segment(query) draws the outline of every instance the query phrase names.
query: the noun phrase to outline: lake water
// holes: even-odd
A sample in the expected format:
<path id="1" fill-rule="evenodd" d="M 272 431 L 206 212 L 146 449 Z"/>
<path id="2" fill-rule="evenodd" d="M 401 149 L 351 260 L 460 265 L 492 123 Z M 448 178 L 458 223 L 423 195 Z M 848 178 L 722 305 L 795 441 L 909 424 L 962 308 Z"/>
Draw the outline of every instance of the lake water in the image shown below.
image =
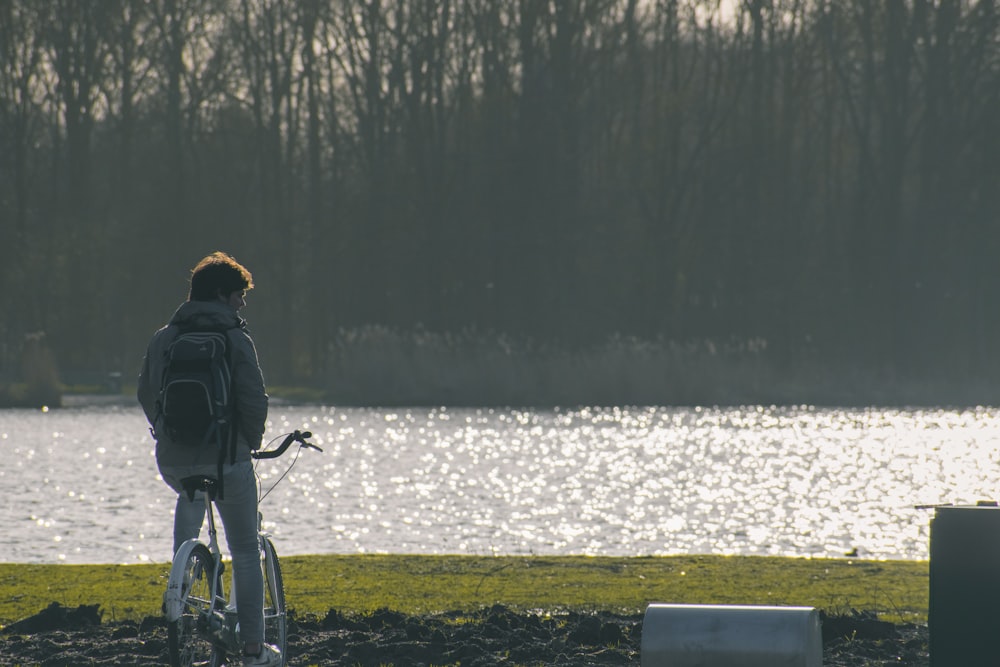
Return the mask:
<path id="1" fill-rule="evenodd" d="M 297 463 L 261 506 L 281 554 L 340 553 L 424 553 L 522 555 L 588 554 L 601 555 L 735 554 L 840 557 L 856 548 L 863 558 L 927 559 L 930 511 L 914 505 L 952 502 L 962 504 L 996 498 L 1000 470 L 1000 411 L 992 409 L 941 410 L 771 408 L 461 409 L 379 409 L 272 405 L 268 438 L 299 428 L 310 429 L 326 452 L 303 451 Z M 0 562 L 126 563 L 169 560 L 174 495 L 156 476 L 152 440 L 140 411 L 130 405 L 91 406 L 53 410 L 0 410 L 0 505 L 4 509 Z M 270 487 L 292 459 L 288 456 L 259 466 L 263 489 Z"/>

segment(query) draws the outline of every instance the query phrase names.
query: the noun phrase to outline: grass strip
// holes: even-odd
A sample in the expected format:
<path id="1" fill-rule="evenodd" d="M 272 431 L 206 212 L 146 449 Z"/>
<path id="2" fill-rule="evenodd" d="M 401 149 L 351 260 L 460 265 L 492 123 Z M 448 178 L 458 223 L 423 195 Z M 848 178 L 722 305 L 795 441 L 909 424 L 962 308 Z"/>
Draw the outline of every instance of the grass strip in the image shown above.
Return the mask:
<path id="1" fill-rule="evenodd" d="M 603 557 L 572 556 L 532 556 L 318 555 L 281 558 L 288 606 L 298 614 L 323 616 L 332 608 L 346 614 L 367 613 L 383 607 L 411 615 L 448 611 L 468 612 L 498 604 L 518 610 L 643 612 L 649 603 L 788 605 L 817 607 L 833 614 L 867 610 L 893 622 L 927 622 L 929 562 L 734 556 Z M 0 626 L 33 615 L 55 601 L 65 606 L 100 604 L 106 621 L 136 619 L 159 614 L 170 564 L 102 565 L 0 564 Z"/>

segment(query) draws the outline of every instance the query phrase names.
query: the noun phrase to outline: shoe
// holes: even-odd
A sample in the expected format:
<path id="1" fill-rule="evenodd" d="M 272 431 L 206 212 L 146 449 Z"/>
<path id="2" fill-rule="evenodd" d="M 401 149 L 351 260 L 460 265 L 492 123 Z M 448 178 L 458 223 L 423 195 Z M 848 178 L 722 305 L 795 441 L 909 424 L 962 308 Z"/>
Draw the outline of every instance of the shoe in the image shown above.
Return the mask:
<path id="1" fill-rule="evenodd" d="M 283 658 L 281 652 L 275 647 L 269 644 L 262 643 L 260 653 L 256 655 L 250 655 L 244 654 L 243 659 L 243 667 L 282 667 L 283 663 Z"/>

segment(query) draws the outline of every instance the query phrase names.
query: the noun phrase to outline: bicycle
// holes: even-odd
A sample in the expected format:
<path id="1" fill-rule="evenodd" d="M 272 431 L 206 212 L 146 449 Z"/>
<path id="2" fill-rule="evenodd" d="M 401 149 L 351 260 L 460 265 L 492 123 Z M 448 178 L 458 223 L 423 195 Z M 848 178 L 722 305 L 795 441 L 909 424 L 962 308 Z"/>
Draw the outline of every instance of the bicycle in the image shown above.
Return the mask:
<path id="1" fill-rule="evenodd" d="M 196 538 L 183 543 L 174 556 L 164 601 L 164 612 L 168 625 L 168 650 L 172 667 L 189 667 L 196 665 L 219 667 L 225 663 L 227 655 L 241 656 L 242 648 L 237 621 L 235 588 L 230 576 L 228 599 L 226 595 L 227 587 L 223 577 L 225 569 L 219 544 L 213 507 L 218 482 L 214 477 L 196 476 L 181 480 L 189 498 L 193 499 L 196 492 L 202 491 L 205 500 L 209 539 L 207 545 Z M 283 663 L 287 660 L 286 607 L 281 569 L 271 536 L 262 530 L 262 515 L 258 510 L 258 532 L 262 553 L 261 563 L 264 579 L 265 639 L 281 651 Z M 312 433 L 296 431 L 287 435 L 279 447 L 273 450 L 254 451 L 250 454 L 256 460 L 278 458 L 294 443 L 299 443 L 293 465 L 301 448 L 322 449 L 308 441 Z M 275 485 L 288 473 L 287 469 Z"/>

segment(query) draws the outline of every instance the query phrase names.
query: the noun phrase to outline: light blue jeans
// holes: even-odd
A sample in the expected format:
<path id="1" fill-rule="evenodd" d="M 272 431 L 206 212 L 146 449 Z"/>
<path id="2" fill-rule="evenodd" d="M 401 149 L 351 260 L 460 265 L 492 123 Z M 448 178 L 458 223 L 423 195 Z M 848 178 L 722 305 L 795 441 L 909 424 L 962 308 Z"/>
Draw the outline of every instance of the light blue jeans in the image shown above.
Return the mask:
<path id="1" fill-rule="evenodd" d="M 244 643 L 251 644 L 264 641 L 263 599 L 263 579 L 261 567 L 261 548 L 258 536 L 258 491 L 256 477 L 252 462 L 238 462 L 224 467 L 223 478 L 224 498 L 214 502 L 221 520 L 231 558 L 236 585 L 237 613 L 240 625 L 240 634 Z M 197 492 L 193 501 L 189 501 L 180 480 L 190 476 L 202 474 L 217 477 L 215 466 L 160 467 L 161 475 L 166 483 L 178 493 L 174 521 L 173 546 L 175 552 L 185 541 L 198 537 L 205 519 L 204 493 Z"/>

